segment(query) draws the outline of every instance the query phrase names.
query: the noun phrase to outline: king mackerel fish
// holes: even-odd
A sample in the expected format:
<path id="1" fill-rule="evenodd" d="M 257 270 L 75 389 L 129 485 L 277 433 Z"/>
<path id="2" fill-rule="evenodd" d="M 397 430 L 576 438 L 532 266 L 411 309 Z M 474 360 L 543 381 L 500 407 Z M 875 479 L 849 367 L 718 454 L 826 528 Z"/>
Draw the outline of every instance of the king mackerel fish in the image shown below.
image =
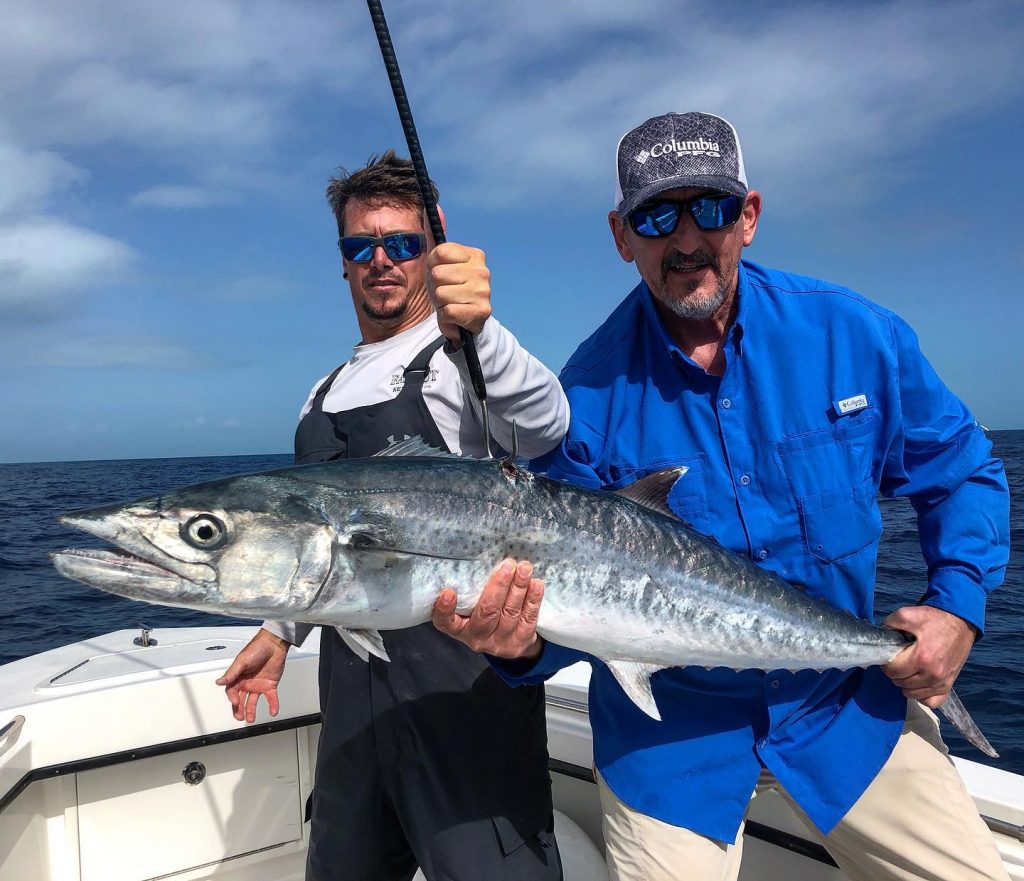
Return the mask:
<path id="1" fill-rule="evenodd" d="M 534 475 L 508 460 L 475 460 L 441 454 L 416 439 L 395 444 L 377 457 L 339 461 L 230 478 L 172 491 L 156 498 L 70 513 L 61 522 L 112 542 L 120 551 L 69 549 L 51 555 L 60 574 L 132 599 L 249 618 L 262 617 L 337 626 L 356 653 L 388 658 L 380 632 L 410 627 L 429 621 L 433 604 L 442 587 L 455 589 L 460 612 L 473 608 L 496 562 L 505 557 L 532 560 L 546 587 L 536 630 L 547 640 L 587 652 L 607 664 L 628 696 L 649 716 L 661 718 L 650 687 L 650 675 L 663 668 L 692 665 L 767 670 L 842 669 L 886 664 L 910 644 L 907 635 L 859 619 L 810 596 L 685 526 L 669 509 L 666 496 L 685 468 L 657 472 L 616 493 L 590 491 Z M 994 751 L 952 692 L 941 709 L 967 739 L 992 756 Z"/>

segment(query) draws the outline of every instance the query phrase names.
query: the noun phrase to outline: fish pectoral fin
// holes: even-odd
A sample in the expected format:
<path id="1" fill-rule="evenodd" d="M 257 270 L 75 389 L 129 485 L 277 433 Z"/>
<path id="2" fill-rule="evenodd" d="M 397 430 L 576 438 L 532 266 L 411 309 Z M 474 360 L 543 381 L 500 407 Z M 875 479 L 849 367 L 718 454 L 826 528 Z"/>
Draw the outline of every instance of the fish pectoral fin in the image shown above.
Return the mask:
<path id="1" fill-rule="evenodd" d="M 373 655 L 385 661 L 390 662 L 390 658 L 386 650 L 380 633 L 375 630 L 351 629 L 335 627 L 342 639 L 351 650 L 365 662 L 369 662 L 369 656 Z"/>
<path id="2" fill-rule="evenodd" d="M 375 457 L 408 457 L 463 458 L 455 454 L 445 451 L 430 445 L 418 434 L 414 437 L 391 443 L 388 447 L 374 454 Z"/>
<path id="3" fill-rule="evenodd" d="M 680 521 L 682 520 L 668 505 L 668 496 L 677 480 L 689 470 L 686 466 L 677 466 L 655 472 L 621 489 L 615 491 L 616 494 L 624 497 L 648 509 Z"/>
<path id="4" fill-rule="evenodd" d="M 657 721 L 661 721 L 661 716 L 652 692 L 650 678 L 653 673 L 665 668 L 657 665 L 626 661 L 608 661 L 606 664 L 627 696 L 644 712 Z"/>

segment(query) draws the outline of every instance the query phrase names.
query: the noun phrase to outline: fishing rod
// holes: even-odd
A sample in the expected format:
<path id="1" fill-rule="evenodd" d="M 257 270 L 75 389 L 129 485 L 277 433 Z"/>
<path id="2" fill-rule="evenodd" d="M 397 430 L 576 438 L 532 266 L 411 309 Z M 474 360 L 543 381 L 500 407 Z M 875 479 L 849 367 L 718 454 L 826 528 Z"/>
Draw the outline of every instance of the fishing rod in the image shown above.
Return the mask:
<path id="1" fill-rule="evenodd" d="M 407 95 L 380 0 L 366 0 L 389 79 L 422 199 L 435 245 L 443 244 L 446 239 L 434 197 Z M 459 334 L 474 392 L 481 405 L 485 447 L 488 458 L 492 458 L 486 387 L 473 337 L 467 328 L 459 326 Z"/>

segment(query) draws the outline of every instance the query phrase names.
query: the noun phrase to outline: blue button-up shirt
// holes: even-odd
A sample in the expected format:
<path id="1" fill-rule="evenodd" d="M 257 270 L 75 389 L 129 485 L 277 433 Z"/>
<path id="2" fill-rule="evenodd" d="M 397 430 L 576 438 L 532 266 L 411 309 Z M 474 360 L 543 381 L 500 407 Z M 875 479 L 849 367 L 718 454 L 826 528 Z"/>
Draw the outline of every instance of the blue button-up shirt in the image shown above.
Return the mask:
<path id="1" fill-rule="evenodd" d="M 572 409 L 571 429 L 560 447 L 536 464 L 554 477 L 592 488 L 617 489 L 670 465 L 689 467 L 669 495 L 670 508 L 699 531 L 817 596 L 862 618 L 873 618 L 875 563 L 882 527 L 876 494 L 910 497 L 916 511 L 929 580 L 922 601 L 955 614 L 983 630 L 986 594 L 1001 582 L 1008 557 L 1008 493 L 1001 463 L 991 457 L 991 445 L 969 411 L 938 379 L 906 322 L 848 289 L 744 262 L 740 264 L 737 314 L 724 342 L 724 375 L 711 376 L 682 352 L 665 330 L 645 284 L 640 284 L 572 357 L 561 375 Z M 733 842 L 763 763 L 825 834 L 841 819 L 887 760 L 902 729 L 907 701 L 880 669 L 796 673 L 675 668 L 655 673 L 651 684 L 664 721 L 653 721 L 630 701 L 603 663 L 593 657 L 590 702 L 595 761 L 604 779 L 620 799 L 643 813 L 719 840 Z M 510 682 L 537 682 L 582 656 L 577 652 L 550 643 L 528 672 L 512 662 L 494 662 Z"/>

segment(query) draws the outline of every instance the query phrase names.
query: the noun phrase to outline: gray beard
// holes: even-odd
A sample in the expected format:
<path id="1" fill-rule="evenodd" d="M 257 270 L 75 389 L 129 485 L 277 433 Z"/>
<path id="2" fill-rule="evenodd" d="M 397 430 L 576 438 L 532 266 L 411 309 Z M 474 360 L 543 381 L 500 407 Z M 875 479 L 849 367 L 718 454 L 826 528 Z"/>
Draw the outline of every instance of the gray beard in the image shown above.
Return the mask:
<path id="1" fill-rule="evenodd" d="M 690 320 L 708 320 L 716 314 L 726 300 L 727 294 L 727 286 L 725 282 L 720 280 L 718 287 L 711 295 L 697 299 L 690 297 L 684 300 L 679 300 L 668 295 L 667 291 L 658 292 L 657 298 L 662 304 L 678 317 Z"/>

